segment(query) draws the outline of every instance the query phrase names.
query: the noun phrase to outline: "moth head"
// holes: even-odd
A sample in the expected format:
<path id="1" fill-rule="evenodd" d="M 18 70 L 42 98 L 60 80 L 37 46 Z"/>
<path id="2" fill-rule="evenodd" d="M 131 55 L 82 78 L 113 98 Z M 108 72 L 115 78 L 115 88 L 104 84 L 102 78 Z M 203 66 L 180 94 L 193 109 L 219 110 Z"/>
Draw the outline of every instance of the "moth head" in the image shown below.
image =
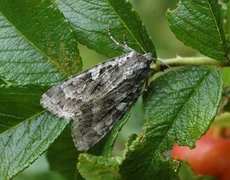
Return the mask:
<path id="1" fill-rule="evenodd" d="M 150 53 L 145 53 L 143 56 L 151 63 L 153 59 L 152 54 L 153 53 L 148 52 Z"/>

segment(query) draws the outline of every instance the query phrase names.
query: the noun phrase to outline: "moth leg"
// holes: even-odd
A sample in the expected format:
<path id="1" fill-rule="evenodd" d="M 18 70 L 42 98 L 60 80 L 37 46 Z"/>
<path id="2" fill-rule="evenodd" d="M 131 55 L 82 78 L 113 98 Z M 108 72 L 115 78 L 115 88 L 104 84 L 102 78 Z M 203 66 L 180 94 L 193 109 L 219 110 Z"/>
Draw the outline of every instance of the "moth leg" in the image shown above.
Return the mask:
<path id="1" fill-rule="evenodd" d="M 151 78 L 147 78 L 144 84 L 144 88 L 140 95 L 143 95 L 144 92 L 147 92 L 147 89 L 150 83 L 149 80 Z M 152 69 L 151 70 L 149 73 L 149 76 L 147 77 L 151 77 L 151 75 L 153 75 L 155 71 Z"/>
<path id="2" fill-rule="evenodd" d="M 149 81 L 148 78 L 145 82 L 144 87 L 144 91 L 146 92 L 149 85 Z"/>
<path id="3" fill-rule="evenodd" d="M 139 96 L 142 96 L 145 92 L 146 94 L 147 90 L 148 84 L 147 86 L 148 82 L 146 80 L 142 90 L 139 94 Z"/>

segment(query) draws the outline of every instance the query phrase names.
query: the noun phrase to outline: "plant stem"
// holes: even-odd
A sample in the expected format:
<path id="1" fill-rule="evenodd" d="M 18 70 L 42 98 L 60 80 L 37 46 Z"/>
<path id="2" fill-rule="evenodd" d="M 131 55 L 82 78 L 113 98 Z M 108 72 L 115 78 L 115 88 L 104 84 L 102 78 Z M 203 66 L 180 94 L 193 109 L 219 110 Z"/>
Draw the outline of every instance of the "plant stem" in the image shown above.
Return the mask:
<path id="1" fill-rule="evenodd" d="M 155 64 L 151 65 L 151 68 L 167 67 L 185 66 L 194 65 L 200 65 L 223 66 L 230 66 L 230 63 L 226 62 L 223 62 L 219 61 L 206 57 L 183 57 L 177 56 L 176 58 L 164 59 L 158 59 Z"/>

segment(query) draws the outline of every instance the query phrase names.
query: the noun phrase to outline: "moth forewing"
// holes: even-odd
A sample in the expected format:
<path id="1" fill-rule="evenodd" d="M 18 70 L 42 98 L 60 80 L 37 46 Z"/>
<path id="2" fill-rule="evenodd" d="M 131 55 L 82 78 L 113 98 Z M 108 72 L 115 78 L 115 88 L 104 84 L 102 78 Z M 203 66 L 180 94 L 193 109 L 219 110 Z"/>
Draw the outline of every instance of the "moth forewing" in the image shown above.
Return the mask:
<path id="1" fill-rule="evenodd" d="M 87 150 L 104 137 L 111 129 L 118 120 L 120 120 L 136 101 L 140 94 L 142 87 L 153 71 L 149 68 L 152 60 L 151 53 L 141 54 L 131 50 L 131 52 L 104 62 L 94 67 L 72 77 L 51 88 L 45 93 L 42 96 L 41 101 L 41 105 L 46 109 L 59 117 L 73 119 L 72 130 L 72 134 L 76 147 L 80 150 Z"/>

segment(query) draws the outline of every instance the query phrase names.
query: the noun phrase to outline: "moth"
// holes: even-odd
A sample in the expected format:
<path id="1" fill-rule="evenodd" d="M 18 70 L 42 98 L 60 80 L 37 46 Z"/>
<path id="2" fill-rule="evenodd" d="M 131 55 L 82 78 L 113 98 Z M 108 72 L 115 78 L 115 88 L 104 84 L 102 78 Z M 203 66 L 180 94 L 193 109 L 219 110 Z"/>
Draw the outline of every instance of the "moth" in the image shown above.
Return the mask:
<path id="1" fill-rule="evenodd" d="M 112 37 L 111 38 L 114 42 L 125 50 L 127 53 L 118 57 L 113 58 L 105 62 L 99 64 L 91 68 L 71 77 L 57 85 L 52 87 L 42 95 L 40 103 L 44 108 L 59 117 L 73 120 L 72 127 L 72 136 L 75 145 L 79 151 L 87 150 L 99 141 L 111 130 L 115 123 L 121 119 L 131 108 L 141 94 L 142 88 L 149 77 L 152 75 L 153 71 L 150 67 L 153 58 L 151 53 L 140 54 L 126 45 L 120 44 Z"/>

